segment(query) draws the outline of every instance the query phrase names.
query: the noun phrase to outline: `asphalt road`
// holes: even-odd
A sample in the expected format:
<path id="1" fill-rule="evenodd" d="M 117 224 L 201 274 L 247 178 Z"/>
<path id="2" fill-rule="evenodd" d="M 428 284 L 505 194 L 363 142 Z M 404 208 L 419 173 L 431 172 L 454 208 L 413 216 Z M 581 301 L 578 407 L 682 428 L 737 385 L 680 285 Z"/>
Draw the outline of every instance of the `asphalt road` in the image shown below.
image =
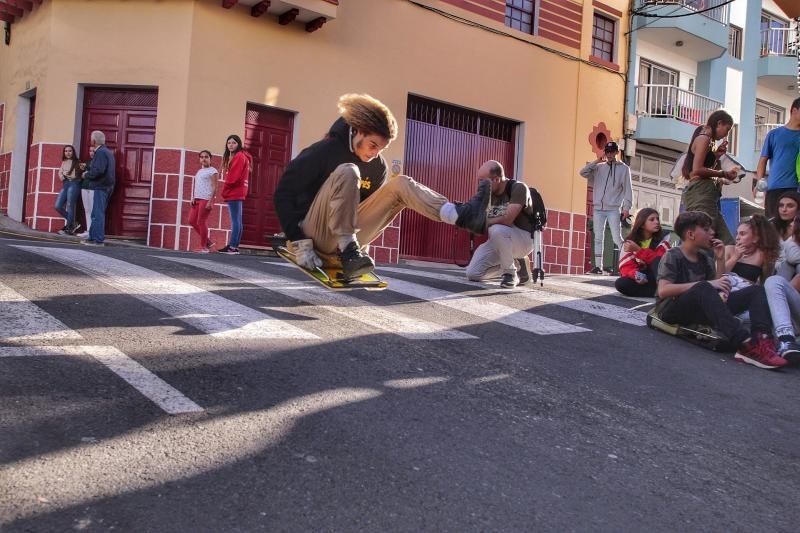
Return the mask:
<path id="1" fill-rule="evenodd" d="M 547 280 L 544 292 L 471 286 L 457 281 L 464 275 L 456 270 L 406 266 L 382 273 L 391 279 L 390 290 L 332 295 L 277 259 L 254 256 L 201 255 L 114 246 L 99 249 L 0 235 L 0 410 L 0 530 L 5 531 L 680 531 L 798 531 L 800 512 L 794 498 L 800 490 L 800 369 L 766 371 L 735 363 L 729 354 L 715 354 L 641 325 L 640 302 L 610 294 L 608 277 Z"/>

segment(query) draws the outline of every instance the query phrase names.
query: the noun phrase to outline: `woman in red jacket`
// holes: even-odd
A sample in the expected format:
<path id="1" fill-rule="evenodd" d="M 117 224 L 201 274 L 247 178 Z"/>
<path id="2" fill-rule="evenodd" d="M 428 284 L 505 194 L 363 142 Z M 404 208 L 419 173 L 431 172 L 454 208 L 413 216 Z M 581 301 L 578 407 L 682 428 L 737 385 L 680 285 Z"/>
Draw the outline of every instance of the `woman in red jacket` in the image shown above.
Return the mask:
<path id="1" fill-rule="evenodd" d="M 658 266 L 660 258 L 670 248 L 669 237 L 670 232 L 662 229 L 658 213 L 654 208 L 643 208 L 637 214 L 631 231 L 623 244 L 623 254 L 620 259 L 619 267 L 620 277 L 615 281 L 615 286 L 618 291 L 626 296 L 643 297 L 653 297 L 656 291 Z"/>
<path id="2" fill-rule="evenodd" d="M 248 184 L 251 168 L 251 156 L 242 149 L 242 142 L 240 137 L 236 135 L 230 135 L 227 139 L 222 164 L 223 183 L 220 197 L 228 204 L 231 221 L 231 234 L 228 244 L 223 248 L 218 253 L 233 254 L 239 254 L 239 248 L 242 232 L 242 206 L 248 191 Z"/>

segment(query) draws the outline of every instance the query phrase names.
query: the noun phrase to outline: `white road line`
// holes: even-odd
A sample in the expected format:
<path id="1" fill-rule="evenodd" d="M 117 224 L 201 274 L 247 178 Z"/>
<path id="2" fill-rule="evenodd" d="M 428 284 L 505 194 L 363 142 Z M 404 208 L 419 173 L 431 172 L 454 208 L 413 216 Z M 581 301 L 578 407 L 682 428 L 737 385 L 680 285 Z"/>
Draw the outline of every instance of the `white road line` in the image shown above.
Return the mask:
<path id="1" fill-rule="evenodd" d="M 473 335 L 442 325 L 410 317 L 364 301 L 352 296 L 322 288 L 312 281 L 299 284 L 293 279 L 228 264 L 202 259 L 193 259 L 176 257 L 152 256 L 218 273 L 289 297 L 356 320 L 374 328 L 393 333 L 408 339 L 441 340 L 475 339 Z"/>
<path id="2" fill-rule="evenodd" d="M 8 286 L 0 282 L 0 341 L 7 342 L 41 341 L 46 340 L 73 340 L 82 339 L 81 335 L 50 315 Z"/>
<path id="3" fill-rule="evenodd" d="M 646 313 L 611 304 L 589 300 L 579 297 L 549 292 L 539 288 L 523 288 L 508 293 L 528 300 L 548 304 L 553 304 L 624 323 L 639 326 L 645 326 Z M 451 282 L 476 287 L 486 288 L 485 284 L 468 280 L 462 277 L 423 271 L 412 271 L 398 268 L 384 267 L 379 270 L 399 273 Z"/>
<path id="4" fill-rule="evenodd" d="M 228 338 L 313 339 L 318 337 L 295 326 L 187 283 L 143 267 L 105 256 L 76 249 L 27 246 L 14 246 L 48 258 L 85 273 L 123 293 L 128 294 L 184 322 L 197 329 L 215 337 Z"/>
<path id="5" fill-rule="evenodd" d="M 454 309 L 458 311 L 536 334 L 545 335 L 584 332 L 590 331 L 589 329 L 559 321 L 554 319 L 492 302 L 484 301 L 473 296 L 467 296 L 397 279 L 382 276 L 389 284 L 388 290 Z"/>
<path id="6" fill-rule="evenodd" d="M 474 316 L 493 321 L 519 329 L 541 335 L 587 332 L 591 330 L 496 303 L 479 300 L 471 296 L 458 294 L 422 285 L 382 276 L 385 281 L 389 282 L 389 286 L 386 290 L 399 293 L 446 307 Z M 403 269 L 393 269 L 381 268 L 381 271 L 411 272 Z M 287 263 L 266 262 L 270 264 L 296 268 Z M 446 275 L 429 274 L 432 278 L 436 279 Z"/>
<path id="7" fill-rule="evenodd" d="M 201 407 L 140 364 L 113 346 L 24 346 L 22 347 L 0 347 L 0 358 L 13 357 L 46 356 L 91 356 L 112 371 L 169 414 L 178 414 L 204 411 Z"/>

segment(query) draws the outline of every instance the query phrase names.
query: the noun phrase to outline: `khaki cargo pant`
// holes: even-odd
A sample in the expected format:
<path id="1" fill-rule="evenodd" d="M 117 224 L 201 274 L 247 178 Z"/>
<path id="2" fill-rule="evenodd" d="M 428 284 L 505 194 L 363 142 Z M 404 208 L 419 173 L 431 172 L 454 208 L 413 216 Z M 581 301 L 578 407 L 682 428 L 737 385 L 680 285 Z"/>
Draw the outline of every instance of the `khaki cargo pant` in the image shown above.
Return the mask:
<path id="1" fill-rule="evenodd" d="M 337 238 L 355 233 L 359 242 L 364 248 L 388 226 L 398 213 L 406 207 L 434 221 L 441 221 L 439 214 L 441 208 L 448 200 L 443 196 L 407 176 L 400 175 L 389 178 L 380 189 L 374 192 L 364 201 L 360 202 L 361 173 L 355 164 L 342 164 L 333 171 L 317 194 L 301 226 L 306 236 L 314 241 L 315 248 L 321 255 L 326 263 L 336 263 L 335 255 L 338 247 Z"/>
<path id="2" fill-rule="evenodd" d="M 735 241 L 730 232 L 724 220 L 720 211 L 720 193 L 716 186 L 711 179 L 700 179 L 690 183 L 685 190 L 683 199 L 685 211 L 703 211 L 711 217 L 716 239 L 717 238 L 727 245 L 733 245 Z"/>

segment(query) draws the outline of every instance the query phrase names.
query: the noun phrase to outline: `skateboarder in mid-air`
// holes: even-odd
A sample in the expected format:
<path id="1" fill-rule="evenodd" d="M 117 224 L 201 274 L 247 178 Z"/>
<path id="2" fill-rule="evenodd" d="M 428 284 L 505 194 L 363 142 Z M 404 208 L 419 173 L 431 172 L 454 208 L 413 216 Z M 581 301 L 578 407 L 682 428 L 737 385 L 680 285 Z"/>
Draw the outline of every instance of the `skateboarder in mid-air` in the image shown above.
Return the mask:
<path id="1" fill-rule="evenodd" d="M 387 178 L 387 165 L 380 153 L 397 137 L 397 124 L 390 110 L 381 102 L 367 95 L 347 94 L 339 99 L 338 106 L 341 117 L 334 122 L 325 138 L 304 149 L 287 167 L 278 184 L 274 196 L 275 209 L 297 263 L 308 270 L 340 262 L 344 278 L 353 279 L 373 271 L 375 264 L 363 249 L 385 229 L 399 212 L 407 207 L 430 219 L 450 223 L 478 234 L 486 232 L 487 211 L 491 193 L 489 180 L 481 181 L 474 197 L 465 203 L 454 203 L 408 176 L 400 175 Z"/>

